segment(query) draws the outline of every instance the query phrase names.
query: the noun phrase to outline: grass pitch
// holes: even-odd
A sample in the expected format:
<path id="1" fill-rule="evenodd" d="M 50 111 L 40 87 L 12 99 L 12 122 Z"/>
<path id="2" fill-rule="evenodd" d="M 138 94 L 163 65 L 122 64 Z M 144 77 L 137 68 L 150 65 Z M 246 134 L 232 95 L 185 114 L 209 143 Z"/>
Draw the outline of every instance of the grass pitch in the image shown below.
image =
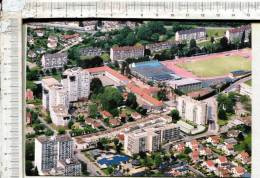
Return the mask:
<path id="1" fill-rule="evenodd" d="M 209 77 L 222 76 L 227 74 L 232 71 L 237 70 L 251 70 L 251 61 L 240 56 L 225 56 L 225 57 L 209 59 L 209 60 L 194 61 L 188 62 L 182 64 L 178 64 L 176 65 L 187 70 L 191 72 L 195 75 L 199 77 Z"/>

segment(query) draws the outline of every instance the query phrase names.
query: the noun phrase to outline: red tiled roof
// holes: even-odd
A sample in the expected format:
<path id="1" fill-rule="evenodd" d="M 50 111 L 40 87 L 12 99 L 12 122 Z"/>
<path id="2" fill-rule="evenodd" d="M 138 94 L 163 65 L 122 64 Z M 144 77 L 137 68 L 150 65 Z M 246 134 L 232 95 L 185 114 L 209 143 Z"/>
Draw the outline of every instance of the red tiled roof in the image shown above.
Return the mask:
<path id="1" fill-rule="evenodd" d="M 127 88 L 129 88 L 129 90 L 132 90 L 130 91 L 138 95 L 148 102 L 155 106 L 162 106 L 162 102 L 154 98 L 146 93 L 142 91 L 142 89 L 133 84 L 129 83 L 128 85 L 127 83 Z"/>
<path id="2" fill-rule="evenodd" d="M 101 112 L 102 115 L 106 117 L 112 117 L 112 114 L 105 110 Z"/>
<path id="3" fill-rule="evenodd" d="M 192 158 L 194 159 L 198 159 L 199 157 L 199 152 L 197 151 L 193 151 L 191 154 Z"/>
<path id="4" fill-rule="evenodd" d="M 233 150 L 234 148 L 233 144 L 226 144 L 226 148 L 229 150 Z"/>
<path id="5" fill-rule="evenodd" d="M 244 151 L 240 153 L 241 158 L 245 159 L 249 158 L 249 154 L 246 152 Z"/>
<path id="6" fill-rule="evenodd" d="M 241 26 L 237 28 L 233 28 L 229 30 L 231 33 L 235 33 L 245 31 L 243 30 L 247 30 L 251 28 L 251 25 L 245 25 Z"/>
<path id="7" fill-rule="evenodd" d="M 235 167 L 236 172 L 239 174 L 243 174 L 245 171 L 246 170 L 242 167 L 240 166 L 236 166 L 238 167 Z"/>
<path id="8" fill-rule="evenodd" d="M 218 158 L 221 163 L 225 163 L 228 162 L 227 158 L 225 156 L 221 156 Z"/>
<path id="9" fill-rule="evenodd" d="M 79 37 L 81 35 L 77 33 L 76 34 L 68 35 L 63 35 L 63 38 L 67 40 L 67 39 L 76 38 L 74 37 Z"/>
<path id="10" fill-rule="evenodd" d="M 118 139 L 122 141 L 124 141 L 124 134 L 121 134 L 121 133 L 117 135 Z"/>
<path id="11" fill-rule="evenodd" d="M 162 102 L 156 99 L 149 95 L 145 92 L 144 92 L 142 88 L 136 86 L 136 85 L 129 83 L 126 86 L 130 91 L 138 95 L 148 102 L 154 105 L 155 106 L 162 106 Z M 86 70 L 91 73 L 108 72 L 115 77 L 122 81 L 130 82 L 128 81 L 130 80 L 126 77 L 122 75 L 116 71 L 107 66 L 103 66 L 101 67 L 90 68 L 86 69 Z"/>
<path id="12" fill-rule="evenodd" d="M 211 160 L 207 160 L 209 161 L 206 161 L 207 166 L 212 167 L 214 166 L 214 162 Z"/>
<path id="13" fill-rule="evenodd" d="M 211 138 L 213 143 L 217 143 L 216 144 L 220 142 L 220 137 L 218 136 L 213 136 L 209 137 Z"/>
<path id="14" fill-rule="evenodd" d="M 34 99 L 33 92 L 29 89 L 27 89 L 26 94 L 26 99 L 29 100 L 33 100 Z"/>
<path id="15" fill-rule="evenodd" d="M 118 119 L 114 118 L 110 119 L 109 118 L 109 123 L 114 126 L 116 126 L 120 125 L 120 121 Z"/>

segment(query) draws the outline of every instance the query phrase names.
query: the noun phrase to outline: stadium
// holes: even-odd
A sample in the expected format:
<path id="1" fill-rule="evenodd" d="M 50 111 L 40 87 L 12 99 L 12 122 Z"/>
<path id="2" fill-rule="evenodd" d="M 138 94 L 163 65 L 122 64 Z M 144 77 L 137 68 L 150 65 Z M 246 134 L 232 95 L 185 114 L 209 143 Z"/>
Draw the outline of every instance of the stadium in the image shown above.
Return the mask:
<path id="1" fill-rule="evenodd" d="M 133 63 L 131 66 L 131 73 L 135 76 L 141 79 L 146 81 L 150 81 L 152 80 L 158 82 L 169 80 L 173 80 L 180 79 L 180 77 L 160 63 L 158 60 L 151 60 L 153 61 L 148 61 L 137 63 Z"/>

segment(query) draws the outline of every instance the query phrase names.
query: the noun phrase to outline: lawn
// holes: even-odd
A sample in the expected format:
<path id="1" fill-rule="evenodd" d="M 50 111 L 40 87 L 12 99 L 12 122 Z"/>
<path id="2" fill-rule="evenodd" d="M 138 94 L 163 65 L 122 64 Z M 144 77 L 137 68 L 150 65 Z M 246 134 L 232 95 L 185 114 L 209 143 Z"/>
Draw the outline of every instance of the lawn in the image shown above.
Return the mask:
<path id="1" fill-rule="evenodd" d="M 224 36 L 227 29 L 217 28 L 213 28 L 215 29 L 212 28 L 210 29 L 206 29 L 206 32 L 209 38 L 209 40 L 211 36 L 216 37 L 220 37 Z"/>
<path id="2" fill-rule="evenodd" d="M 178 66 L 187 70 L 191 72 L 195 75 L 199 77 L 212 77 L 225 75 L 232 71 L 237 70 L 251 70 L 251 61 L 248 60 L 240 56 L 224 56 L 226 57 L 214 58 L 209 60 L 193 61 L 181 64 L 177 64 Z"/>
<path id="3" fill-rule="evenodd" d="M 244 83 L 250 86 L 252 86 L 252 80 L 249 80 Z"/>

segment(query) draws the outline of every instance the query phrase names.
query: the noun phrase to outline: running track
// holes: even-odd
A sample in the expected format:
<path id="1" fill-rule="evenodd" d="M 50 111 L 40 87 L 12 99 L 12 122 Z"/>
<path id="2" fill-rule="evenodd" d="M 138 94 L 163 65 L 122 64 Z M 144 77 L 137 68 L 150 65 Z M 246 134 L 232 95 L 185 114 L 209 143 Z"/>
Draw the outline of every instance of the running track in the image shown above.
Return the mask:
<path id="1" fill-rule="evenodd" d="M 191 72 L 190 72 L 185 69 L 179 67 L 175 64 L 179 64 L 187 62 L 194 60 L 199 61 L 204 60 L 208 60 L 221 57 L 224 57 L 228 55 L 231 56 L 233 55 L 248 58 L 248 60 L 252 60 L 252 58 L 251 49 L 247 48 L 245 49 L 228 51 L 226 52 L 216 53 L 207 55 L 188 57 L 186 57 L 173 60 L 162 61 L 161 63 L 178 75 L 182 77 L 188 78 L 203 79 L 201 80 L 209 79 L 213 79 L 227 77 L 227 75 L 214 77 L 201 78 L 196 76 Z"/>

